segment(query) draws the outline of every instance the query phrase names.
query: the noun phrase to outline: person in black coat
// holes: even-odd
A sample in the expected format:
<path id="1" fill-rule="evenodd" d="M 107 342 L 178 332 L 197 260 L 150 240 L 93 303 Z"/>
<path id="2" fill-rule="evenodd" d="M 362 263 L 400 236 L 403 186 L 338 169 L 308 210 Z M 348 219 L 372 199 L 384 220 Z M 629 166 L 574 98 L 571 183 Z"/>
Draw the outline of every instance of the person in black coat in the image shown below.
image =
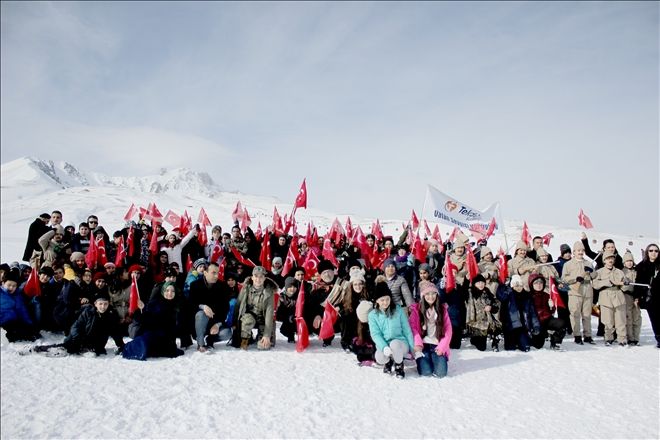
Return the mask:
<path id="1" fill-rule="evenodd" d="M 55 265 L 53 280 L 51 287 L 53 293 L 56 297 L 53 307 L 53 320 L 56 325 L 56 329 L 62 331 L 67 335 L 72 325 L 75 321 L 81 308 L 80 297 L 80 290 L 78 286 L 75 282 L 64 279 L 64 269 Z"/>
<path id="2" fill-rule="evenodd" d="M 185 353 L 176 346 L 178 311 L 175 299 L 177 292 L 176 286 L 171 280 L 162 284 L 160 295 L 153 297 L 142 311 L 140 319 L 140 326 L 135 339 L 125 345 L 122 355 L 125 359 L 145 360 L 149 357 L 177 357 Z"/>
<path id="3" fill-rule="evenodd" d="M 43 213 L 30 224 L 27 241 L 23 257 L 23 261 L 29 261 L 32 255 L 33 251 L 42 251 L 41 247 L 38 242 L 39 238 L 52 229 L 47 225 L 51 217 L 48 213 Z"/>
<path id="4" fill-rule="evenodd" d="M 541 325 L 531 295 L 523 289 L 523 284 L 519 275 L 513 275 L 511 279 L 511 286 L 503 284 L 498 287 L 497 293 L 497 297 L 501 302 L 500 315 L 503 327 L 505 350 L 514 350 L 518 349 L 525 352 L 529 351 L 533 337 L 540 334 L 541 330 Z"/>
<path id="5" fill-rule="evenodd" d="M 650 289 L 643 286 L 635 286 L 635 296 L 640 297 L 640 305 L 646 309 L 650 320 L 656 341 L 657 347 L 660 348 L 660 247 L 656 244 L 649 244 L 645 250 L 643 260 L 637 265 L 635 269 L 637 273 L 635 282 L 641 284 L 646 284 L 650 285 Z"/>
<path id="6" fill-rule="evenodd" d="M 112 337 L 119 350 L 123 349 L 124 345 L 119 324 L 119 317 L 114 309 L 110 305 L 108 293 L 102 292 L 97 295 L 93 305 L 86 305 L 71 328 L 70 332 L 62 344 L 69 354 L 75 354 L 80 353 L 85 350 L 91 350 L 97 355 L 107 354 L 105 347 L 109 337 Z"/>
<path id="7" fill-rule="evenodd" d="M 225 322 L 229 308 L 229 298 L 226 291 L 218 280 L 219 268 L 216 263 L 209 263 L 203 277 L 191 283 L 190 287 L 189 300 L 191 311 L 194 315 L 194 324 L 197 343 L 199 352 L 206 352 L 208 348 L 212 348 L 214 342 L 231 338 L 231 329 L 226 326 Z M 206 335 L 210 337 L 205 340 Z"/>

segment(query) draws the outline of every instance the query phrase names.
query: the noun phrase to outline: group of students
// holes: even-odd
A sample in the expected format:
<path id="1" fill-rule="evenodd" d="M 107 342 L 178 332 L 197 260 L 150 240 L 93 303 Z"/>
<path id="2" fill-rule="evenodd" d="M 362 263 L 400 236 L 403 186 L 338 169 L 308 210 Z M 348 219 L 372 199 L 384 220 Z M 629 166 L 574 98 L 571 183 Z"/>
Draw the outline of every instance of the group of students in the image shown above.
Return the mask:
<path id="1" fill-rule="evenodd" d="M 363 248 L 344 235 L 331 241 L 333 261 L 323 257 L 324 240 L 289 235 L 280 231 L 266 237 L 256 236 L 252 230 L 235 225 L 224 235 L 220 226 L 213 226 L 209 239 L 197 224 L 181 236 L 175 231 L 169 233 L 161 226 L 130 222 L 110 239 L 94 214 L 76 228 L 63 228 L 61 211 L 40 215 L 30 226 L 23 260 L 31 264 L 1 265 L 0 324 L 10 342 L 22 340 L 35 341 L 43 330 L 65 334 L 61 344 L 33 346 L 35 352 L 104 354 L 108 338 L 113 337 L 119 353 L 129 359 L 179 356 L 195 343 L 198 351 L 207 354 L 217 342 L 226 341 L 235 348 L 269 350 L 276 342 L 276 322 L 289 343 L 295 343 L 301 322 L 328 347 L 338 333 L 342 349 L 355 354 L 361 365 L 377 363 L 387 372 L 404 378 L 404 358 L 415 359 L 419 375 L 446 376 L 451 349 L 460 349 L 465 338 L 477 349 L 499 351 L 502 337 L 505 350 L 541 349 L 548 339 L 551 348 L 559 350 L 566 334 L 573 334 L 575 344 L 593 344 L 591 316 L 598 313 L 605 344 L 639 345 L 642 308 L 646 308 L 660 349 L 660 293 L 658 244 L 649 244 L 637 265 L 630 251 L 620 256 L 612 240 L 606 240 L 600 253 L 591 251 L 586 234 L 571 247 L 562 244 L 559 257 L 555 262 L 544 248 L 541 237 L 535 237 L 530 245 L 519 241 L 512 256 L 507 256 L 506 279 L 501 283 L 500 266 L 484 239 L 474 246 L 460 230 L 449 242 L 425 239 L 426 256 L 422 262 L 413 256 L 407 243 L 410 230 L 406 229 L 396 244 L 392 237 L 365 236 L 369 250 L 388 255 L 384 262 L 372 268 Z M 283 275 L 283 265 L 293 245 L 301 259 L 312 253 L 320 263 L 312 269 L 296 264 Z M 474 254 L 480 272 L 476 276 L 468 270 L 468 253 Z M 269 251 L 269 268 L 250 264 L 262 260 L 265 245 Z M 552 285 L 556 285 L 564 308 L 550 299 Z M 335 316 L 328 332 L 326 320 L 329 306 Z M 95 257 L 89 259 L 91 245 Z"/>

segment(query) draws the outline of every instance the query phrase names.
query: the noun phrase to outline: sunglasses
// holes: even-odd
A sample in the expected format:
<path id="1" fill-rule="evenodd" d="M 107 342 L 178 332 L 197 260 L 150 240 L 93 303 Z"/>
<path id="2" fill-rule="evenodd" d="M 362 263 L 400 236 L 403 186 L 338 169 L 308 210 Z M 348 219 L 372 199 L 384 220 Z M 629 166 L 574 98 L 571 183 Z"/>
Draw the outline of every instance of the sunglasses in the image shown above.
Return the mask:
<path id="1" fill-rule="evenodd" d="M 651 253 L 651 252 L 653 253 L 657 253 L 660 251 L 657 249 L 649 249 L 648 252 Z"/>
<path id="2" fill-rule="evenodd" d="M 89 219 L 88 224 L 98 224 L 98 221 L 94 220 L 90 220 Z"/>

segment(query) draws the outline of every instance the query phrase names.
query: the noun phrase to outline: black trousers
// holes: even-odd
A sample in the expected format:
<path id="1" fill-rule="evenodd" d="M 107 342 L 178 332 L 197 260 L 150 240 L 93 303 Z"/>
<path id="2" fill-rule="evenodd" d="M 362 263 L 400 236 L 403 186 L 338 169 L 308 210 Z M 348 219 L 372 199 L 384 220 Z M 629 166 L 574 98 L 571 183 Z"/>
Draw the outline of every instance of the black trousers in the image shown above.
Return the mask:
<path id="1" fill-rule="evenodd" d="M 562 319 L 552 317 L 541 325 L 541 331 L 538 335 L 532 336 L 532 346 L 538 349 L 542 348 L 549 333 L 550 335 L 551 345 L 561 344 L 565 335 L 565 323 Z"/>

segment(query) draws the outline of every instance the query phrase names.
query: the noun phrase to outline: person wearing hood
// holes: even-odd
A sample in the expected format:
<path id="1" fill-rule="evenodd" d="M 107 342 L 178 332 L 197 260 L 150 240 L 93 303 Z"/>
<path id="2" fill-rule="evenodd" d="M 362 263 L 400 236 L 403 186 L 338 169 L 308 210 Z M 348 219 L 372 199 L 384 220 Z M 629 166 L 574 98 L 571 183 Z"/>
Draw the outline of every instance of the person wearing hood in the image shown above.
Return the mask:
<path id="1" fill-rule="evenodd" d="M 532 346 L 538 349 L 542 348 L 545 343 L 546 338 L 550 335 L 551 349 L 556 350 L 561 350 L 561 344 L 565 335 L 565 322 L 560 318 L 555 318 L 553 315 L 556 309 L 556 305 L 550 298 L 549 294 L 545 291 L 546 281 L 542 275 L 538 274 L 532 274 L 529 278 L 529 287 L 531 296 L 537 316 L 541 326 L 539 334 L 532 336 Z"/>
<path id="2" fill-rule="evenodd" d="M 493 351 L 499 351 L 499 336 L 502 326 L 499 317 L 499 302 L 491 292 L 486 287 L 486 281 L 482 274 L 477 274 L 472 281 L 466 307 L 466 325 L 470 338 L 470 343 L 480 351 L 485 351 L 487 344 L 487 339 L 490 335 L 492 339 L 491 347 Z"/>
<path id="3" fill-rule="evenodd" d="M 11 270 L 4 276 L 0 290 L 0 328 L 6 329 L 6 337 L 9 342 L 22 341 L 34 341 L 40 336 L 25 304 L 23 294 L 18 288 L 19 274 L 17 270 Z"/>
<path id="4" fill-rule="evenodd" d="M 396 378 L 405 378 L 403 359 L 406 354 L 413 351 L 414 347 L 413 334 L 408 319 L 401 306 L 392 300 L 392 293 L 383 277 L 379 276 L 376 280 L 373 297 L 375 302 L 374 309 L 369 312 L 368 318 L 370 334 L 376 346 L 375 360 L 379 364 L 384 366 L 383 373 L 390 374 L 394 365 Z"/>
<path id="5" fill-rule="evenodd" d="M 287 337 L 287 342 L 291 343 L 295 342 L 296 327 L 295 318 L 295 309 L 299 293 L 300 284 L 294 277 L 286 277 L 284 284 L 284 288 L 280 298 L 276 313 L 276 320 L 281 322 L 280 331 L 281 334 Z"/>
<path id="6" fill-rule="evenodd" d="M 490 248 L 486 246 L 482 246 L 480 249 L 480 260 L 478 264 L 480 274 L 485 278 L 487 289 L 494 295 L 496 294 L 499 283 L 498 277 L 499 271 L 498 267 L 495 263 L 493 254 Z"/>
<path id="7" fill-rule="evenodd" d="M 145 360 L 149 357 L 168 357 L 173 358 L 185 354 L 182 350 L 178 349 L 176 344 L 178 311 L 176 302 L 177 290 L 175 283 L 167 281 L 162 284 L 160 294 L 152 298 L 147 305 L 143 308 L 140 320 L 140 327 L 135 338 L 125 345 L 122 354 L 125 359 Z"/>
<path id="8" fill-rule="evenodd" d="M 271 266 L 271 270 L 268 277 L 275 282 L 280 290 L 284 285 L 284 277 L 282 276 L 283 264 L 282 257 L 277 256 L 272 259 Z"/>

